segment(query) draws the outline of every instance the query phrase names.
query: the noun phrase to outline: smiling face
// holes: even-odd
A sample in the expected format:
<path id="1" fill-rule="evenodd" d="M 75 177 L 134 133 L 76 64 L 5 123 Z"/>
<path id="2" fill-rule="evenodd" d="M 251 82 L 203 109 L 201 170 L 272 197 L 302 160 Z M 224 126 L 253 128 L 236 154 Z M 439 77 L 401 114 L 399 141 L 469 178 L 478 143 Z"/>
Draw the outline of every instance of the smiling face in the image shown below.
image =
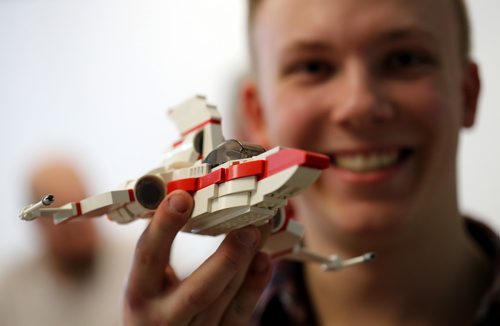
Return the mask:
<path id="1" fill-rule="evenodd" d="M 277 145 L 297 147 L 324 153 L 331 157 L 331 168 L 324 172 L 319 181 L 296 202 L 300 214 L 309 217 L 304 222 L 319 233 L 347 240 L 361 236 L 366 237 L 387 238 L 388 234 L 414 233 L 429 226 L 445 226 L 447 219 L 457 216 L 455 164 L 459 128 L 473 124 L 479 85 L 476 67 L 461 60 L 457 23 L 449 0 L 426 0 L 416 1 L 394 0 L 265 0 L 260 5 L 254 19 L 252 31 L 258 86 L 249 86 L 246 91 L 246 114 L 256 141 L 268 146 Z"/>

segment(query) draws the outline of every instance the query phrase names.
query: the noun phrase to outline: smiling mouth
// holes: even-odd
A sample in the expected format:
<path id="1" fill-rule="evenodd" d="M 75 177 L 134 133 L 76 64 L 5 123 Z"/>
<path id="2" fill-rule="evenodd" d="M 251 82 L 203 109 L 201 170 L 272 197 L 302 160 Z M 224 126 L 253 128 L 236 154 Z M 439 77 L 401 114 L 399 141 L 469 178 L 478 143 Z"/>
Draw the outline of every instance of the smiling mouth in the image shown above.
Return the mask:
<path id="1" fill-rule="evenodd" d="M 401 163 L 407 159 L 413 154 L 414 150 L 410 148 L 400 148 L 398 149 L 365 151 L 340 152 L 329 155 L 331 163 L 333 166 L 341 169 L 359 173 L 387 169 L 395 166 Z"/>

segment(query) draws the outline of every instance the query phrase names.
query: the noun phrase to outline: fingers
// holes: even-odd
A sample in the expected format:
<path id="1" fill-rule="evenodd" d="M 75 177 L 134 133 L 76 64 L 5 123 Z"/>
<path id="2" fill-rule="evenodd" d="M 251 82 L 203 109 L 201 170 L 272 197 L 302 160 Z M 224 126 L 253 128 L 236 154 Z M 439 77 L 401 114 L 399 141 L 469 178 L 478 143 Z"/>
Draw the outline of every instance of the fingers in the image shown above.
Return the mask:
<path id="1" fill-rule="evenodd" d="M 230 303 L 233 298 L 239 290 L 248 272 L 249 265 L 250 265 L 252 260 L 248 259 L 242 264 L 241 269 L 237 272 L 235 276 L 223 290 L 220 296 L 212 303 L 202 312 L 197 316 L 196 320 L 200 321 L 199 325 L 207 325 L 206 320 L 212 321 L 218 325 L 220 320 Z M 196 325 L 198 323 L 195 322 L 192 324 Z"/>
<path id="2" fill-rule="evenodd" d="M 214 254 L 204 263 L 189 277 L 180 284 L 171 296 L 166 299 L 167 301 L 163 303 L 163 307 L 168 307 L 165 312 L 169 317 L 176 316 L 168 321 L 178 324 L 191 321 L 194 316 L 208 307 L 218 309 L 219 313 L 215 312 L 213 314 L 221 314 L 228 302 L 217 298 L 226 297 L 224 291 L 234 292 L 229 299 L 235 294 L 239 287 L 238 281 L 228 290 L 228 285 L 236 279 L 240 278 L 240 284 L 246 274 L 248 266 L 253 258 L 256 252 L 260 237 L 259 231 L 254 227 L 247 227 L 233 232 L 228 235 Z M 221 308 L 211 306 L 218 301 L 223 307 Z M 208 320 L 205 319 L 205 325 Z"/>
<path id="3" fill-rule="evenodd" d="M 139 304 L 143 300 L 150 298 L 165 290 L 167 277 L 166 276 L 166 271 L 169 260 L 171 247 L 173 241 L 176 235 L 186 222 L 191 213 L 193 205 L 193 199 L 188 193 L 181 191 L 174 191 L 163 201 L 157 209 L 150 224 L 143 233 L 137 245 L 131 273 L 128 283 L 127 292 L 127 297 L 128 303 L 132 305 Z"/>
<path id="4" fill-rule="evenodd" d="M 270 258 L 266 253 L 259 252 L 254 258 L 250 266 L 244 282 L 226 310 L 220 325 L 247 325 L 250 318 L 260 297 L 267 285 L 271 277 L 272 271 Z"/>
<path id="5" fill-rule="evenodd" d="M 269 278 L 270 264 L 266 254 L 257 254 L 262 231 L 252 226 L 231 232 L 225 239 L 215 253 L 185 280 L 179 282 L 169 264 L 171 245 L 176 235 L 186 222 L 190 215 L 193 207 L 193 200 L 186 192 L 176 191 L 171 194 L 160 204 L 150 224 L 141 237 L 138 243 L 126 294 L 125 319 L 134 325 L 152 322 L 172 324 L 219 324 L 223 317 L 230 323 L 244 323 L 250 316 L 257 301 Z"/>
<path id="6" fill-rule="evenodd" d="M 206 319 L 207 320 L 220 321 L 222 316 L 226 311 L 243 284 L 248 282 L 249 276 L 253 281 L 256 276 L 262 275 L 259 273 L 255 273 L 255 262 L 260 263 L 256 266 L 262 268 L 258 271 L 262 272 L 266 265 L 267 264 L 266 255 L 262 253 L 257 253 L 254 257 L 252 261 L 248 261 L 243 267 L 244 272 L 239 272 L 228 285 L 224 290 L 221 296 L 204 311 L 199 315 L 198 319 L 205 322 L 200 324 L 206 324 Z M 265 242 L 270 232 L 270 223 L 257 227 L 260 234 L 259 244 L 257 246 L 257 252 L 262 246 L 263 242 Z M 256 297 L 260 296 L 260 290 Z M 265 288 L 266 281 L 264 281 L 263 283 Z M 256 256 L 261 258 L 256 260 Z"/>

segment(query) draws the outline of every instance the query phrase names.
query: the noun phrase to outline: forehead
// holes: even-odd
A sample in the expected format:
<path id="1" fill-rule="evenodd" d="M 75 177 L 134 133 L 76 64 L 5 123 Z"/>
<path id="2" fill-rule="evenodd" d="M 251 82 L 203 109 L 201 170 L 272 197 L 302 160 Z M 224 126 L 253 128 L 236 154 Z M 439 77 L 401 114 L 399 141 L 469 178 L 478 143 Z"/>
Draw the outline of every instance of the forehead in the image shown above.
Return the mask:
<path id="1" fill-rule="evenodd" d="M 253 28 L 254 41 L 261 42 L 266 42 L 266 46 L 273 45 L 281 48 L 291 42 L 312 39 L 333 39 L 344 44 L 355 41 L 361 38 L 401 30 L 413 30 L 422 31 L 441 42 L 454 42 L 457 31 L 454 25 L 453 7 L 450 0 L 307 0 L 262 0 L 255 14 Z"/>

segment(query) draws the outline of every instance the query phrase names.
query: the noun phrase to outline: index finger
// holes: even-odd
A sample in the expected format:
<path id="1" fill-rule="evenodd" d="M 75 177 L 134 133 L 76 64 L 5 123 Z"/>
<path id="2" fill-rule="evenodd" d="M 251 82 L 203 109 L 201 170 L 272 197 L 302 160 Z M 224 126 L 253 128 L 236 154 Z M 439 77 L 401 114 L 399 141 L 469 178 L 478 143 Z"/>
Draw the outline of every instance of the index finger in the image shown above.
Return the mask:
<path id="1" fill-rule="evenodd" d="M 178 190 L 168 195 L 162 202 L 157 209 L 150 224 L 143 233 L 137 245 L 127 289 L 127 296 L 129 301 L 140 300 L 150 297 L 153 297 L 164 290 L 167 285 L 165 281 L 166 277 L 165 271 L 170 259 L 170 252 L 172 243 L 179 230 L 183 227 L 190 215 L 193 207 L 193 198 L 186 192 Z"/>

